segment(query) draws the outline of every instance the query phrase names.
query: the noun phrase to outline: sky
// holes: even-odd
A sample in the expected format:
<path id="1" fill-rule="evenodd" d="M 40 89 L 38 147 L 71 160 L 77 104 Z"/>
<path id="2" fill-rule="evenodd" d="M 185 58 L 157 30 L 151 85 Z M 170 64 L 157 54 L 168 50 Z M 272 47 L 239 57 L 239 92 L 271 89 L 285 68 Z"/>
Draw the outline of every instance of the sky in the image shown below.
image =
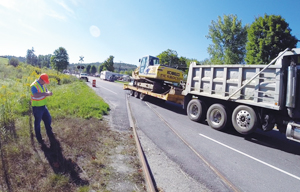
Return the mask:
<path id="1" fill-rule="evenodd" d="M 67 51 L 70 63 L 79 63 L 80 56 L 84 56 L 84 63 L 104 62 L 110 55 L 114 56 L 114 62 L 118 62 L 139 65 L 139 59 L 146 55 L 156 56 L 168 49 L 176 51 L 179 57 L 184 57 L 201 61 L 209 57 L 207 49 L 212 40 L 206 38 L 212 21 L 217 21 L 218 17 L 231 14 L 236 15 L 243 25 L 250 24 L 257 18 L 265 14 L 272 15 L 281 15 L 289 25 L 292 30 L 291 34 L 300 39 L 300 23 L 299 18 L 300 0 L 283 1 L 279 0 L 181 0 L 0 0 L 0 55 L 26 56 L 27 50 L 33 47 L 37 56 L 51 54 L 60 47 L 64 47 Z"/>

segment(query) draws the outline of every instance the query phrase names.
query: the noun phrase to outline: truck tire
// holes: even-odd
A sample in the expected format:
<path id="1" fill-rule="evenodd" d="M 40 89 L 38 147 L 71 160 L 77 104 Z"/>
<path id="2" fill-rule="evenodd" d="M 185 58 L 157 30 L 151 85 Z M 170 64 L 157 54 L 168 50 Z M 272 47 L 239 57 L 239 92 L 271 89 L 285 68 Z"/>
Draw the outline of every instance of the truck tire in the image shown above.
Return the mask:
<path id="1" fill-rule="evenodd" d="M 200 122 L 204 120 L 206 111 L 206 107 L 204 103 L 198 99 L 193 99 L 189 101 L 187 108 L 187 113 L 189 118 L 193 121 L 195 121 Z"/>
<path id="2" fill-rule="evenodd" d="M 221 104 L 214 104 L 210 106 L 207 112 L 207 121 L 211 128 L 218 130 L 225 130 L 227 125 L 227 109 Z"/>
<path id="3" fill-rule="evenodd" d="M 275 119 L 274 115 L 270 114 L 264 114 L 262 120 L 261 127 L 263 131 L 269 131 L 273 129 L 275 125 Z"/>
<path id="4" fill-rule="evenodd" d="M 251 133 L 254 132 L 257 127 L 257 116 L 253 108 L 244 105 L 240 105 L 234 109 L 232 116 L 232 122 L 233 126 L 236 130 L 238 132 L 241 134 L 246 135 Z"/>
<path id="5" fill-rule="evenodd" d="M 134 93 L 134 97 L 137 98 L 139 98 L 140 93 L 136 91 Z"/>
<path id="6" fill-rule="evenodd" d="M 135 91 L 134 90 L 130 90 L 130 96 L 134 96 Z"/>
<path id="7" fill-rule="evenodd" d="M 143 93 L 140 93 L 139 98 L 143 101 L 145 101 L 147 97 L 148 96 Z"/>

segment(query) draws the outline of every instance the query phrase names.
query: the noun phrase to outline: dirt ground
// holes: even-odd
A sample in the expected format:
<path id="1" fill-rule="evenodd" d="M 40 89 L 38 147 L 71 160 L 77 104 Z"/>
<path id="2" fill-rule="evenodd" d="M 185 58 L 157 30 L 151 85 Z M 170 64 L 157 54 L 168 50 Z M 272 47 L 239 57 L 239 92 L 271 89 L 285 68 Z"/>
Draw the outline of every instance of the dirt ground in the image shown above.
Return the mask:
<path id="1" fill-rule="evenodd" d="M 38 144 L 33 135 L 32 129 L 28 130 L 24 133 L 19 130 L 20 134 L 28 135 L 28 137 L 18 136 L 12 144 L 2 144 L 2 154 L 4 155 L 0 163 L 1 168 L 7 171 L 1 171 L 0 191 L 103 191 L 146 191 L 143 175 L 137 153 L 135 141 L 130 131 L 111 130 L 108 120 L 88 119 L 61 119 L 53 122 L 53 130 L 55 133 L 55 138 L 50 141 L 46 135 L 44 128 L 42 126 L 42 134 L 45 141 L 43 145 Z M 16 126 L 21 128 L 21 125 Z"/>

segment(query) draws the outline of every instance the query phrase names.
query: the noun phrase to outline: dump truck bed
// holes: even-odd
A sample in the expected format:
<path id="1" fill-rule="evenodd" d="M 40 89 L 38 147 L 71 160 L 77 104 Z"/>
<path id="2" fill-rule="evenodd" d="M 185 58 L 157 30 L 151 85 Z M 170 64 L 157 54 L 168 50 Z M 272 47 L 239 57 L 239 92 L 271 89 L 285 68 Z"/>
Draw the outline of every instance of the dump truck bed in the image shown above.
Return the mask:
<path id="1" fill-rule="evenodd" d="M 263 69 L 266 65 L 196 65 L 195 63 L 191 63 L 185 90 L 183 91 L 183 95 L 191 94 L 196 95 L 203 96 L 225 100 L 229 100 L 241 103 L 257 106 L 278 110 L 280 109 L 283 91 L 281 76 L 281 72 L 282 68 L 281 65 L 271 65 L 250 82 L 247 82 Z M 244 84 L 248 83 L 244 88 L 240 89 Z M 231 95 L 239 89 L 238 93 Z"/>

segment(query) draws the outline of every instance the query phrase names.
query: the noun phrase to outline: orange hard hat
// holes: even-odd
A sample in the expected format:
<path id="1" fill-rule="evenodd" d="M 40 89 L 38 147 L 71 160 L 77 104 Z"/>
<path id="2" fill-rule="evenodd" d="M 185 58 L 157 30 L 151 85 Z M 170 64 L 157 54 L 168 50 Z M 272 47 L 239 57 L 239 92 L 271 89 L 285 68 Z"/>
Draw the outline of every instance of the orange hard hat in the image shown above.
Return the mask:
<path id="1" fill-rule="evenodd" d="M 40 80 L 41 79 L 47 84 L 51 83 L 49 81 L 48 75 L 46 73 L 42 73 L 40 76 Z"/>

